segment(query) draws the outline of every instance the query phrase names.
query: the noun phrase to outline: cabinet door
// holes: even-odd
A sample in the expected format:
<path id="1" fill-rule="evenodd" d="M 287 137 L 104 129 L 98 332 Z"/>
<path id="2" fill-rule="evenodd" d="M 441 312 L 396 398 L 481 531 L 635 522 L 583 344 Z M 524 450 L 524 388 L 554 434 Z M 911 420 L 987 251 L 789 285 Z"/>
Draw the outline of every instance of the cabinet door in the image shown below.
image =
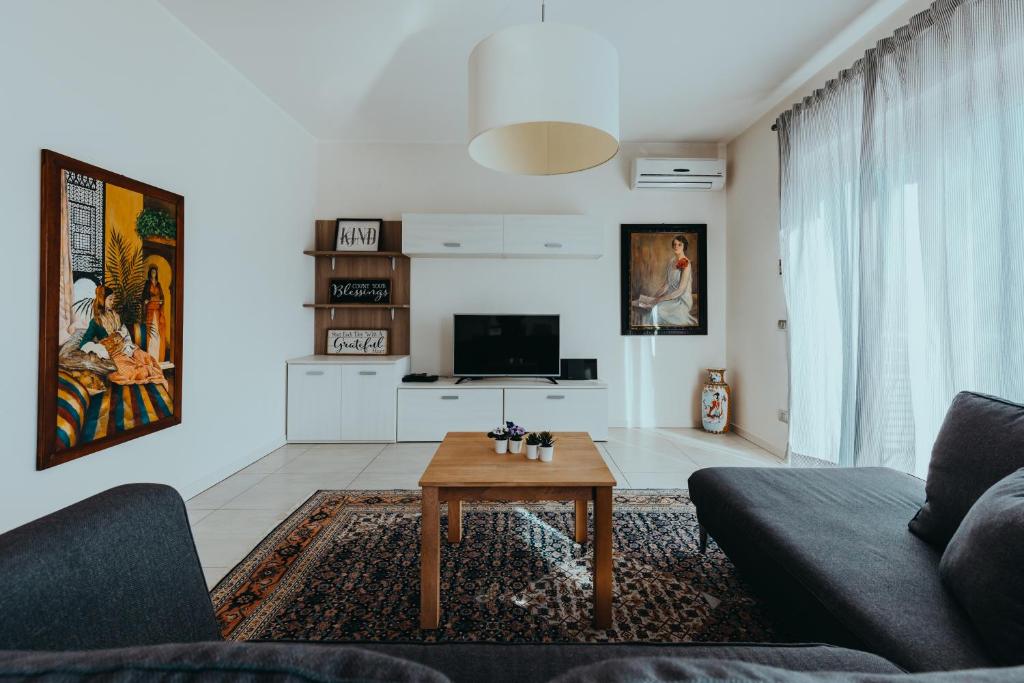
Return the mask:
<path id="1" fill-rule="evenodd" d="M 502 416 L 503 394 L 501 388 L 485 389 L 460 389 L 437 387 L 439 388 L 398 389 L 398 441 L 441 441 L 448 432 L 468 431 L 486 433 L 501 423 Z"/>
<path id="2" fill-rule="evenodd" d="M 553 386 L 549 388 L 505 389 L 505 402 L 504 419 L 513 421 L 530 431 L 584 431 L 589 433 L 592 439 L 597 441 L 608 440 L 608 411 L 607 390 L 603 388 L 569 389 Z"/>
<path id="3" fill-rule="evenodd" d="M 345 365 L 342 372 L 341 438 L 346 441 L 394 441 L 396 433 L 396 383 L 394 366 L 381 364 Z"/>
<path id="4" fill-rule="evenodd" d="M 336 365 L 318 365 L 294 364 L 288 366 L 287 437 L 288 441 L 337 441 L 341 439 L 341 367 Z"/>
<path id="5" fill-rule="evenodd" d="M 604 232 L 600 223 L 586 216 L 578 215 L 505 215 L 504 220 L 503 243 L 504 255 L 511 257 L 596 258 L 603 254 Z"/>
<path id="6" fill-rule="evenodd" d="M 482 214 L 403 214 L 402 233 L 403 241 L 402 250 L 405 254 L 414 256 L 500 256 L 502 249 L 502 216 Z"/>

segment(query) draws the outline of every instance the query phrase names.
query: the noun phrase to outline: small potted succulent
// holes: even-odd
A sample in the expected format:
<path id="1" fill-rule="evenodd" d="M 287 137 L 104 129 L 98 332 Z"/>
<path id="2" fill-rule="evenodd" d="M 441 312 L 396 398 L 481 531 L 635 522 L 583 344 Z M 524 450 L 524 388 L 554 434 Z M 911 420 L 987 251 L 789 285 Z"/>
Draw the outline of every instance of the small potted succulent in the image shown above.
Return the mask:
<path id="1" fill-rule="evenodd" d="M 536 433 L 529 433 L 526 437 L 526 457 L 530 460 L 534 460 L 538 459 L 538 448 L 541 442 L 540 436 Z"/>
<path id="2" fill-rule="evenodd" d="M 541 462 L 551 462 L 553 459 L 555 438 L 550 432 L 544 431 L 538 435 L 540 443 L 539 446 L 539 457 Z"/>
<path id="3" fill-rule="evenodd" d="M 522 452 L 523 439 L 526 432 L 524 428 L 508 420 L 506 424 L 509 442 L 509 453 L 518 454 Z"/>
<path id="4" fill-rule="evenodd" d="M 488 433 L 488 437 L 494 440 L 495 448 L 495 452 L 499 454 L 505 454 L 508 450 L 508 441 L 509 437 L 508 428 L 504 425 L 500 425 Z"/>

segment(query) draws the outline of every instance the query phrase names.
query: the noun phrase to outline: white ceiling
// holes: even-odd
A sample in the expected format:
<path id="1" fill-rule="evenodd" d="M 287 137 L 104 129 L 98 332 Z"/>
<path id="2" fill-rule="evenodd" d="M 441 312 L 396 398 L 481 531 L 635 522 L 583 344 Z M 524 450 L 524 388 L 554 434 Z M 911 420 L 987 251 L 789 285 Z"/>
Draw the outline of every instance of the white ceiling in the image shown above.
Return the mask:
<path id="1" fill-rule="evenodd" d="M 477 41 L 505 26 L 539 20 L 540 0 L 160 0 L 167 9 L 319 139 L 355 141 L 464 142 L 466 135 L 466 62 Z M 621 136 L 624 141 L 718 141 L 730 139 L 751 123 L 751 111 L 871 5 L 874 0 L 547 0 L 547 20 L 582 25 L 605 36 L 618 48 L 621 68 Z"/>

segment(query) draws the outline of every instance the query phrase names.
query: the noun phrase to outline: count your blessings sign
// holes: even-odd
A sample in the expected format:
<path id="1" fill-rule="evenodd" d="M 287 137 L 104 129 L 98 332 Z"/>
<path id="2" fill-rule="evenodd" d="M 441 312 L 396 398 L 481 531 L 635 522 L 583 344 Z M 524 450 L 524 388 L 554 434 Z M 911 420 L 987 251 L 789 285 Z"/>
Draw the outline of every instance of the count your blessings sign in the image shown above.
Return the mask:
<path id="1" fill-rule="evenodd" d="M 331 278 L 329 285 L 329 295 L 330 303 L 389 304 L 391 299 L 390 279 L 337 278 Z"/>

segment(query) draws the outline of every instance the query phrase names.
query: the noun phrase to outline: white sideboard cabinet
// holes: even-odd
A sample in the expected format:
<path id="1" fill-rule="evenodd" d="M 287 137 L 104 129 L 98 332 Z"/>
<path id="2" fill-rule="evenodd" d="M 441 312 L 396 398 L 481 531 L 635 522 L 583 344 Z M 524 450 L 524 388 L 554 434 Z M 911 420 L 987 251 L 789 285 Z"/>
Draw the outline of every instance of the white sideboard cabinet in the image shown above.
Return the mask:
<path id="1" fill-rule="evenodd" d="M 409 356 L 331 356 L 317 355 L 288 360 L 287 365 L 287 441 L 300 443 L 361 442 L 394 442 L 396 438 L 397 409 L 396 390 L 403 376 L 409 372 Z"/>
<path id="2" fill-rule="evenodd" d="M 398 441 L 441 441 L 448 432 L 468 431 L 483 432 L 510 420 L 531 431 L 587 431 L 595 441 L 608 440 L 608 403 L 607 386 L 601 382 L 560 380 L 557 385 L 541 380 L 518 380 L 514 379 L 478 380 L 457 385 L 454 378 L 441 378 L 438 382 L 401 384 L 398 389 Z"/>

